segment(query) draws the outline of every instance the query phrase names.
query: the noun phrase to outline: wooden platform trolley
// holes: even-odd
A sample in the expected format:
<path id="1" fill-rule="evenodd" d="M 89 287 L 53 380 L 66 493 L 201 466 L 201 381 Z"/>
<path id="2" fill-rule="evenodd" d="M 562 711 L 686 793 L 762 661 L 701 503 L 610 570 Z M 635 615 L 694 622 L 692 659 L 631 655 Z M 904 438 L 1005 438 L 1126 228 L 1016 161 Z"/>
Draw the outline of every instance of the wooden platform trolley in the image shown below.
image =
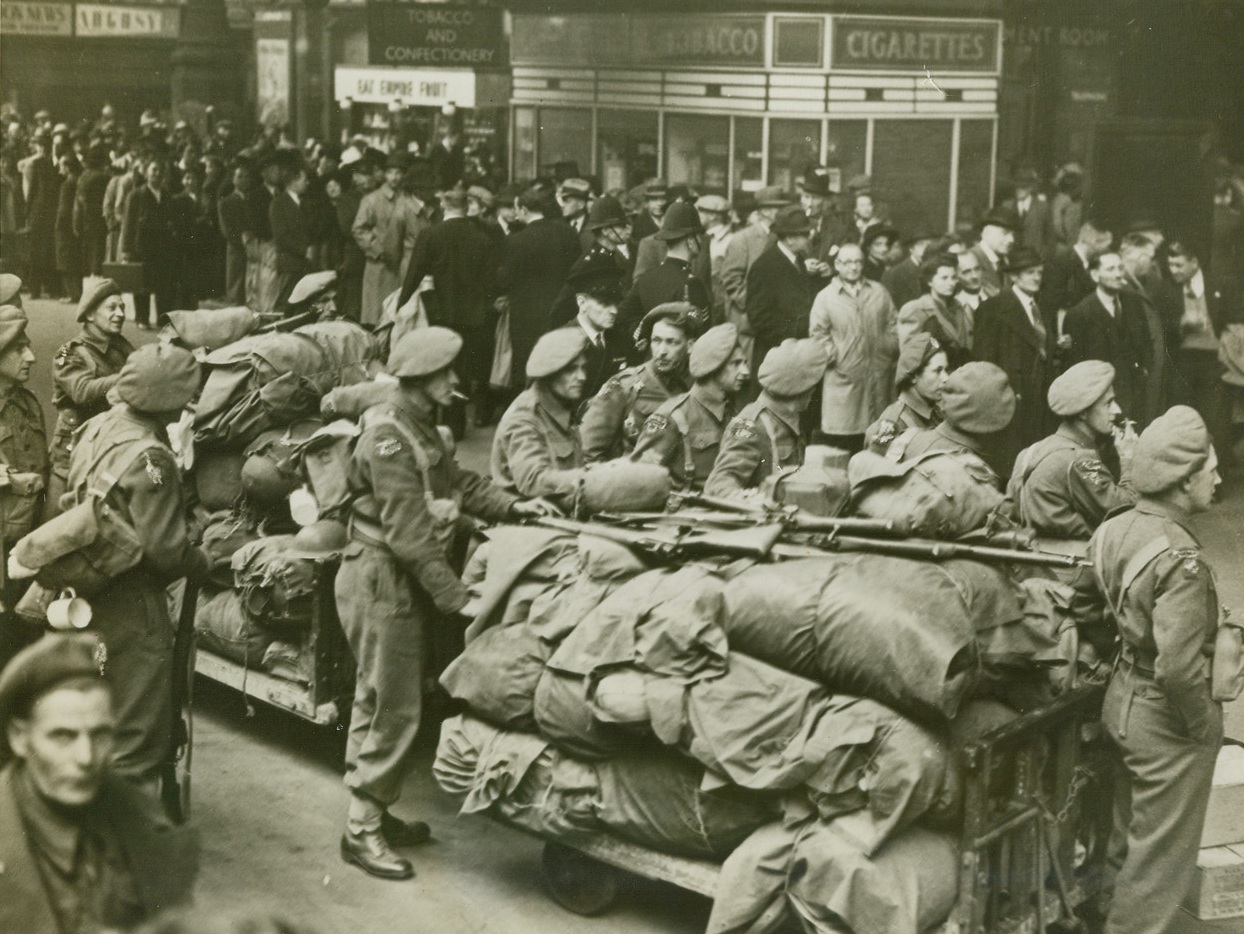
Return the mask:
<path id="1" fill-rule="evenodd" d="M 1080 929 L 1072 911 L 1096 892 L 1099 876 L 1097 851 L 1076 866 L 1077 832 L 1094 819 L 1082 813 L 1080 792 L 1096 778 L 1085 744 L 1085 727 L 1099 716 L 1105 685 L 1085 684 L 1066 693 L 1053 702 L 988 733 L 958 751 L 966 786 L 957 901 L 948 919 L 937 929 L 940 934 L 999 934 L 1003 932 L 1041 932 L 1057 923 L 1063 932 Z M 542 856 L 542 873 L 550 895 L 562 908 L 587 917 L 607 911 L 616 900 L 620 872 L 669 883 L 713 899 L 716 893 L 720 866 L 714 862 L 667 855 L 604 834 L 571 843 L 546 839 Z M 494 817 L 527 834 L 532 832 Z"/>

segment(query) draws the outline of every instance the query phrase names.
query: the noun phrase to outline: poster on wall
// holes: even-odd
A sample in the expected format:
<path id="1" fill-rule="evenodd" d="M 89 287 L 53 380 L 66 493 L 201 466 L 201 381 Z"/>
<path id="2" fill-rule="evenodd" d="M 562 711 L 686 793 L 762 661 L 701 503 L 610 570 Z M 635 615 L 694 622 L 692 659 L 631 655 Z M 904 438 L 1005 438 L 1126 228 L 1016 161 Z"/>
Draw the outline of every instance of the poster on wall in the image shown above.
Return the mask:
<path id="1" fill-rule="evenodd" d="M 256 39 L 256 52 L 257 81 L 256 85 L 257 117 L 261 126 L 281 126 L 289 122 L 290 60 L 288 39 Z"/>

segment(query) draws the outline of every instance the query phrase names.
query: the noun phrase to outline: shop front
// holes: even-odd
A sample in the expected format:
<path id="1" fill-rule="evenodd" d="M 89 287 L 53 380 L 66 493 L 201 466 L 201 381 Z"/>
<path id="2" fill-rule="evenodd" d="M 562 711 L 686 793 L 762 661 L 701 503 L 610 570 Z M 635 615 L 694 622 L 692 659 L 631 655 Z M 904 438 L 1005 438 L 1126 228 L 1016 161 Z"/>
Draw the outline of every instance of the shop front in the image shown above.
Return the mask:
<path id="1" fill-rule="evenodd" d="M 1000 20 L 773 13 L 741 14 L 544 14 L 515 12 L 511 42 L 513 69 L 511 164 L 513 178 L 528 178 L 568 163 L 599 180 L 602 189 L 630 188 L 655 175 L 708 192 L 730 195 L 776 184 L 793 193 L 798 180 L 816 165 L 826 166 L 839 186 L 857 174 L 870 174 L 902 230 L 950 230 L 958 220 L 972 220 L 989 205 L 994 181 L 998 87 L 1001 64 Z"/>

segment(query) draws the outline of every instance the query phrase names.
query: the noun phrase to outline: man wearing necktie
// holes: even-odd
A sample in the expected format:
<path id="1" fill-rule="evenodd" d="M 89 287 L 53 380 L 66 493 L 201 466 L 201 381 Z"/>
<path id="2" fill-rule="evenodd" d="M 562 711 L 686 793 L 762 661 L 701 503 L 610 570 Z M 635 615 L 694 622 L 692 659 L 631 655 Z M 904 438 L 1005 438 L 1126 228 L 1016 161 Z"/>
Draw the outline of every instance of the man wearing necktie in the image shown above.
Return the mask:
<path id="1" fill-rule="evenodd" d="M 1089 267 L 1096 289 L 1067 312 L 1063 328 L 1071 343 L 1066 353 L 1069 364 L 1090 360 L 1106 361 L 1115 368 L 1114 386 L 1119 406 L 1125 416 L 1143 424 L 1146 419 L 1146 384 L 1152 364 L 1152 345 L 1142 300 L 1134 293 L 1125 290 L 1126 272 L 1119 252 L 1109 251 L 1092 258 Z"/>

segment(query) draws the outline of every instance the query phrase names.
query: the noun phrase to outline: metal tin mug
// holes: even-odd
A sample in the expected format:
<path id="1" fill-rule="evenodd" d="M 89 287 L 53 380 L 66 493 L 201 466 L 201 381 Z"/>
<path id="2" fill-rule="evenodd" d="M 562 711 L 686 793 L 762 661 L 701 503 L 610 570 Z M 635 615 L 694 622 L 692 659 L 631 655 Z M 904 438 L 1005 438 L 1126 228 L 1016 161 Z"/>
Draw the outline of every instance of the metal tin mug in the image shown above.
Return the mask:
<path id="1" fill-rule="evenodd" d="M 92 620 L 92 609 L 88 601 L 77 596 L 74 588 L 67 588 L 47 606 L 47 618 L 50 625 L 56 630 L 80 630 L 86 628 Z"/>

